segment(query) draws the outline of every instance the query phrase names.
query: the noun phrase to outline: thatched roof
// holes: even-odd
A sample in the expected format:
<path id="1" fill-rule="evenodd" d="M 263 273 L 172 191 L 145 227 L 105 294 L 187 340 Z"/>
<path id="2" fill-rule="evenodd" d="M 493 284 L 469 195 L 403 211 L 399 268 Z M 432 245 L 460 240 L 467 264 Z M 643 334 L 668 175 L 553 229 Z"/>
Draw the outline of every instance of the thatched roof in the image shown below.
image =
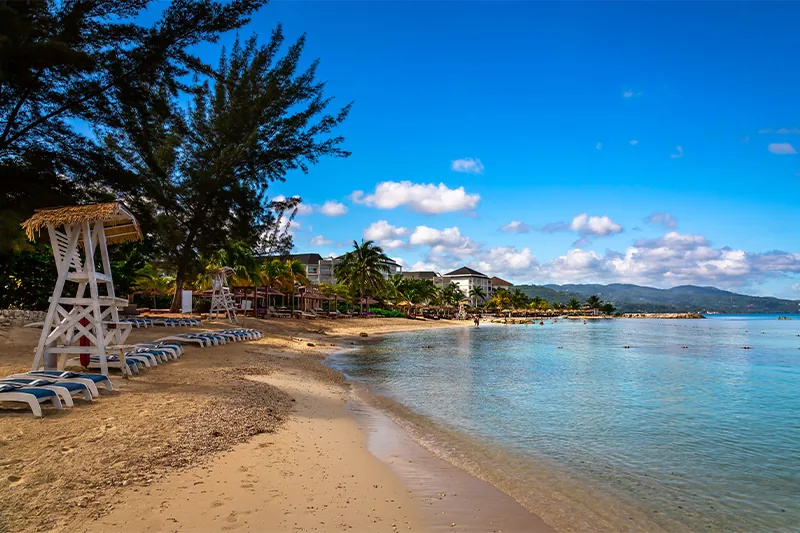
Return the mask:
<path id="1" fill-rule="evenodd" d="M 28 238 L 33 241 L 41 229 L 49 225 L 56 227 L 81 223 L 103 221 L 107 242 L 111 244 L 116 243 L 136 241 L 143 239 L 142 232 L 133 214 L 120 202 L 105 203 L 36 210 L 34 215 L 22 224 Z"/>

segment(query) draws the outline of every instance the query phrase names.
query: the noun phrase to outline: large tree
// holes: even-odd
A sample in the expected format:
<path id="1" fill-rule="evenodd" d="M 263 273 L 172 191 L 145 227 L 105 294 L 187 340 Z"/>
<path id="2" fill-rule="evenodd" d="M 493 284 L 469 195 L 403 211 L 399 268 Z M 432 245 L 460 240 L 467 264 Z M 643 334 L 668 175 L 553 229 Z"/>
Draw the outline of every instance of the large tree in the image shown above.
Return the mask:
<path id="1" fill-rule="evenodd" d="M 350 104 L 330 115 L 327 111 L 332 99 L 323 96 L 324 84 L 316 79 L 317 60 L 304 70 L 299 67 L 305 40 L 304 36 L 288 47 L 284 56 L 278 57 L 285 39 L 279 26 L 267 45 L 259 46 L 255 37 L 242 44 L 237 40 L 228 56 L 224 51 L 211 83 L 200 85 L 188 110 L 184 112 L 174 103 L 169 110 L 120 105 L 119 112 L 123 124 L 121 136 L 115 129 L 106 136 L 106 146 L 117 155 L 117 167 L 107 184 L 116 190 L 123 191 L 127 202 L 147 217 L 152 234 L 167 261 L 174 267 L 176 280 L 172 309 L 178 309 L 183 283 L 198 271 L 198 256 L 220 248 L 230 240 L 241 241 L 263 253 L 285 254 L 292 246 L 288 231 L 300 198 L 268 203 L 265 191 L 271 182 L 284 180 L 287 173 L 294 170 L 305 172 L 323 156 L 344 157 L 350 155 L 340 147 L 344 138 L 329 135 L 348 115 Z"/>
<path id="2" fill-rule="evenodd" d="M 187 51 L 196 44 L 215 41 L 221 33 L 241 27 L 266 0 L 173 0 L 163 3 L 152 0 L 45 0 L 0 2 L 0 170 L 4 185 L 0 200 L 0 252 L 20 244 L 18 223 L 35 208 L 114 197 L 114 192 L 97 185 L 98 176 L 110 170 L 106 154 L 97 144 L 91 130 L 98 127 L 115 128 L 120 126 L 118 111 L 120 106 L 155 109 L 161 109 L 184 88 L 187 73 L 209 73 L 210 69 Z"/>

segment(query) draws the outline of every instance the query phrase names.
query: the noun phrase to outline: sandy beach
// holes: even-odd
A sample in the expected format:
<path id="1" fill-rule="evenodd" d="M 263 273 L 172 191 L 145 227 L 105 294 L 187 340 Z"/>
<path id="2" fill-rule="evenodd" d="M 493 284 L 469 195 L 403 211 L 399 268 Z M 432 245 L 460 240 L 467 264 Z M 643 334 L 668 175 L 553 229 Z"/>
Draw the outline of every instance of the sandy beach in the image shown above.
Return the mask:
<path id="1" fill-rule="evenodd" d="M 322 363 L 326 355 L 388 332 L 425 328 L 458 327 L 467 323 L 379 319 L 327 320 L 249 320 L 243 325 L 264 331 L 264 339 L 208 348 L 188 348 L 180 360 L 160 366 L 130 380 L 113 379 L 118 392 L 104 395 L 91 405 L 76 401 L 76 408 L 60 413 L 49 412 L 39 421 L 26 412 L 3 408 L 0 422 L 0 531 L 444 531 L 551 531 L 540 520 L 493 487 L 430 455 L 381 413 L 356 400 L 342 377 Z M 15 328 L 0 332 L 0 372 L 22 371 L 30 361 L 39 330 Z M 149 328 L 134 330 L 129 341 L 152 340 L 182 329 Z"/>

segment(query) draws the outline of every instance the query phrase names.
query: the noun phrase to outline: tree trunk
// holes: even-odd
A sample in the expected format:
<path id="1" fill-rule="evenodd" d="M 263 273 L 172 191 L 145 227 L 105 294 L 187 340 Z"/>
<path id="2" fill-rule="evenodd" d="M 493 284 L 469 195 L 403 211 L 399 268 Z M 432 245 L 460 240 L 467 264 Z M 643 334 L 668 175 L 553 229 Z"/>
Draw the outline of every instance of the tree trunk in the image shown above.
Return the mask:
<path id="1" fill-rule="evenodd" d="M 180 311 L 181 307 L 181 297 L 184 284 L 185 276 L 185 268 L 179 267 L 178 271 L 176 275 L 175 284 L 175 289 L 172 302 L 170 308 L 170 312 L 176 313 Z"/>

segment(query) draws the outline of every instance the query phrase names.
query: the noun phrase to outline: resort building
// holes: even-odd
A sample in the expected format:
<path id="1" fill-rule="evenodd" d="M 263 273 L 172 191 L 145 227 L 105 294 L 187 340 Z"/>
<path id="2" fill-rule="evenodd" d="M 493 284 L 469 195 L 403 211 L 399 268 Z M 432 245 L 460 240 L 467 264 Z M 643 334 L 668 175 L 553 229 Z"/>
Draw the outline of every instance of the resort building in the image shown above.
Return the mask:
<path id="1" fill-rule="evenodd" d="M 404 278 L 413 279 L 421 279 L 430 280 L 436 287 L 443 288 L 444 286 L 444 278 L 438 273 L 434 271 L 408 271 L 402 273 Z"/>
<path id="2" fill-rule="evenodd" d="M 491 285 L 491 290 L 490 288 L 492 294 L 497 290 L 501 288 L 508 290 L 510 290 L 513 284 L 496 276 L 495 276 L 490 279 Z"/>
<path id="3" fill-rule="evenodd" d="M 305 253 L 301 254 L 292 254 L 287 257 L 290 259 L 296 260 L 302 264 L 306 271 L 306 276 L 312 284 L 323 284 L 321 283 L 333 284 L 337 282 L 335 275 L 336 266 L 341 262 L 344 256 L 334 257 L 323 257 L 317 253 Z M 396 262 L 390 259 L 386 263 L 388 270 L 384 275 L 387 277 L 395 274 L 402 273 L 402 267 Z"/>
<path id="4" fill-rule="evenodd" d="M 491 296 L 492 290 L 492 286 L 490 278 L 484 274 L 465 266 L 443 275 L 445 287 L 453 283 L 457 284 L 464 294 L 469 296 L 471 290 L 476 287 L 482 289 L 484 296 L 479 298 L 470 298 L 474 306 L 486 302 Z"/>

